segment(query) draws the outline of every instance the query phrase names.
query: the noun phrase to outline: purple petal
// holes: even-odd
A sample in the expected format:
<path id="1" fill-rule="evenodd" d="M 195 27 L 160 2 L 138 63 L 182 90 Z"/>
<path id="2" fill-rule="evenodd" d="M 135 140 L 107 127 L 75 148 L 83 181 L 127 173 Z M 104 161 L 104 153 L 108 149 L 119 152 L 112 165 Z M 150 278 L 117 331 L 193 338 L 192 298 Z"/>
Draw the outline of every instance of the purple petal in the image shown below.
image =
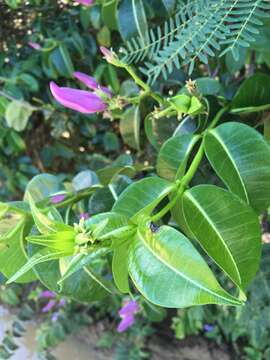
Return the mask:
<path id="1" fill-rule="evenodd" d="M 111 91 L 106 87 L 100 86 L 98 82 L 92 77 L 88 75 L 81 72 L 75 72 L 74 71 L 73 76 L 84 84 L 88 87 L 93 90 L 101 90 L 109 96 L 111 97 L 112 95 Z"/>
<path id="2" fill-rule="evenodd" d="M 90 6 L 94 1 L 95 0 L 77 0 L 75 1 L 86 6 Z"/>
<path id="3" fill-rule="evenodd" d="M 63 307 L 66 303 L 66 299 L 62 298 L 61 298 L 58 304 L 59 307 Z"/>
<path id="4" fill-rule="evenodd" d="M 61 202 L 65 199 L 65 195 L 61 194 L 57 195 L 56 195 L 52 197 L 50 201 L 51 201 L 52 204 L 56 204 Z"/>
<path id="5" fill-rule="evenodd" d="M 203 328 L 206 332 L 210 332 L 214 330 L 214 325 L 209 324 L 205 324 L 203 327 Z"/>
<path id="6" fill-rule="evenodd" d="M 50 311 L 55 305 L 56 304 L 56 300 L 50 300 L 47 304 L 47 305 L 43 307 L 41 311 L 44 313 L 46 313 Z"/>
<path id="7" fill-rule="evenodd" d="M 109 60 L 113 59 L 113 54 L 110 50 L 103 46 L 100 46 L 100 50 L 103 55 L 105 58 L 105 59 L 109 61 Z"/>
<path id="8" fill-rule="evenodd" d="M 51 317 L 52 322 L 56 322 L 58 320 L 59 316 L 59 312 L 54 312 Z"/>
<path id="9" fill-rule="evenodd" d="M 41 49 L 41 45 L 37 43 L 29 41 L 28 44 L 29 46 L 36 50 L 40 50 Z"/>
<path id="10" fill-rule="evenodd" d="M 44 290 L 46 291 L 42 291 L 39 295 L 39 298 L 46 298 L 51 299 L 56 297 L 56 294 L 53 292 L 48 290 Z"/>
<path id="11" fill-rule="evenodd" d="M 138 312 L 139 311 L 139 307 L 137 302 L 134 300 L 127 302 L 119 311 L 119 315 L 122 317 L 129 316 L 127 315 L 132 315 Z"/>
<path id="12" fill-rule="evenodd" d="M 133 315 L 130 315 L 126 316 L 122 319 L 117 328 L 117 330 L 120 334 L 121 333 L 125 331 L 134 324 L 135 320 L 134 316 Z"/>
<path id="13" fill-rule="evenodd" d="M 79 216 L 80 219 L 84 219 L 85 220 L 89 218 L 90 217 L 89 213 L 85 212 L 87 213 L 81 213 Z"/>
<path id="14" fill-rule="evenodd" d="M 99 112 L 106 110 L 107 106 L 105 102 L 97 95 L 88 91 L 81 90 L 64 87 L 60 87 L 55 83 L 51 81 L 50 87 L 52 94 L 58 102 L 66 107 L 82 113 L 89 114 Z"/>

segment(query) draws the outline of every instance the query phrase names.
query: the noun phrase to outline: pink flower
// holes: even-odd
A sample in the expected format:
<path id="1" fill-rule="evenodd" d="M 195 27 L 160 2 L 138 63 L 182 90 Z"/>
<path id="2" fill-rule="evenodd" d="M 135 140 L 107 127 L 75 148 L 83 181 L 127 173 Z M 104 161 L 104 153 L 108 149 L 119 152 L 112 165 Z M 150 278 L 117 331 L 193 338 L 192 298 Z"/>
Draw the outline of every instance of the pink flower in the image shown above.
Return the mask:
<path id="1" fill-rule="evenodd" d="M 51 201 L 52 204 L 56 204 L 61 202 L 65 199 L 65 195 L 61 194 L 57 195 L 56 195 L 52 197 L 50 201 Z"/>
<path id="2" fill-rule="evenodd" d="M 93 90 L 100 90 L 106 94 L 107 96 L 111 97 L 112 95 L 111 91 L 106 87 L 102 86 L 100 86 L 96 80 L 92 77 L 84 73 L 80 72 L 75 72 L 74 71 L 73 76 L 84 84 L 89 88 Z"/>
<path id="3" fill-rule="evenodd" d="M 45 298 L 49 299 L 48 298 L 50 299 L 55 298 L 56 294 L 53 292 L 49 290 L 44 290 L 46 291 L 42 291 L 39 295 L 39 298 Z"/>
<path id="4" fill-rule="evenodd" d="M 120 318 L 125 316 L 134 314 L 138 312 L 139 311 L 139 307 L 137 302 L 134 300 L 127 302 L 126 303 L 119 311 Z"/>
<path id="5" fill-rule="evenodd" d="M 82 90 L 65 87 L 60 87 L 55 83 L 51 81 L 50 86 L 51 92 L 55 99 L 61 104 L 66 107 L 79 112 L 86 114 L 90 114 L 103 111 L 107 109 L 107 105 L 105 101 L 98 95 L 89 91 Z"/>
<path id="6" fill-rule="evenodd" d="M 128 302 L 119 310 L 119 314 L 121 318 L 122 319 L 117 328 L 117 330 L 120 334 L 121 333 L 125 331 L 134 324 L 135 320 L 135 319 L 134 315 L 139 311 L 139 307 L 137 302 L 134 300 Z"/>
<path id="7" fill-rule="evenodd" d="M 133 315 L 129 315 L 125 317 L 124 317 L 119 324 L 117 328 L 117 330 L 120 334 L 121 333 L 125 331 L 134 324 L 135 320 L 135 319 Z"/>
<path id="8" fill-rule="evenodd" d="M 85 220 L 89 218 L 90 217 L 89 213 L 81 213 L 79 216 L 80 219 L 84 219 Z"/>
<path id="9" fill-rule="evenodd" d="M 77 0 L 75 1 L 81 4 L 86 6 L 90 6 L 94 1 L 95 0 Z"/>
<path id="10" fill-rule="evenodd" d="M 48 312 L 56 305 L 57 301 L 52 299 L 42 308 L 41 312 L 42 311 L 43 313 L 47 313 Z"/>
<path id="11" fill-rule="evenodd" d="M 37 43 L 29 41 L 28 44 L 29 46 L 36 50 L 40 50 L 41 49 L 41 45 Z"/>

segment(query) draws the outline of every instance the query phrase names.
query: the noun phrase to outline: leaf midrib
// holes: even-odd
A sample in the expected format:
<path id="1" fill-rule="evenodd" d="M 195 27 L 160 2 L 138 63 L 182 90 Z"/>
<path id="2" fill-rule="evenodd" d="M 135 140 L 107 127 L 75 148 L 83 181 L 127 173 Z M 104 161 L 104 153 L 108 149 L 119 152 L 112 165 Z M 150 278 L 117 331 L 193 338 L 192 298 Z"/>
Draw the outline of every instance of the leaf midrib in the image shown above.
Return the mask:
<path id="1" fill-rule="evenodd" d="M 230 302 L 230 301 L 235 304 L 240 304 L 235 301 L 231 299 L 227 299 L 221 295 L 220 295 L 209 289 L 199 284 L 195 281 L 189 278 L 177 269 L 173 268 L 171 265 L 164 261 L 164 259 L 160 258 L 157 253 L 153 251 L 153 249 L 149 245 L 140 232 L 141 231 L 138 231 L 138 235 L 142 242 L 153 255 L 155 257 L 162 263 L 166 266 L 171 270 L 176 273 L 177 273 L 188 282 L 192 283 L 194 286 L 214 296 L 215 297 L 220 298 L 226 301 L 226 302 Z M 227 295 L 230 296 L 230 294 Z"/>

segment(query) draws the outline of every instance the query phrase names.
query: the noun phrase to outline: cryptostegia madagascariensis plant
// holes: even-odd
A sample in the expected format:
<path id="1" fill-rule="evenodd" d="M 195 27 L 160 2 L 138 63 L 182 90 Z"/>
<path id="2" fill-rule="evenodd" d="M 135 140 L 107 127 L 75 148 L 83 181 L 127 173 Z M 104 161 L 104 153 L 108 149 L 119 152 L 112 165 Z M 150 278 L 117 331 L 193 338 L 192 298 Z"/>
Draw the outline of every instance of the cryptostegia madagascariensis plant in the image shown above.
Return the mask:
<path id="1" fill-rule="evenodd" d="M 152 112 L 145 116 L 146 132 L 151 143 L 150 129 L 153 118 L 168 122 L 172 116 L 178 116 L 181 128 L 183 122 L 198 120 L 197 129 L 187 132 L 178 131 L 160 146 L 155 168 L 141 169 L 135 165 L 118 163 L 101 170 L 96 174 L 91 171 L 91 180 L 84 185 L 61 188 L 56 177 L 48 174 L 37 175 L 27 186 L 24 201 L 0 204 L 2 233 L 0 243 L 0 270 L 10 283 L 15 281 L 23 283 L 38 279 L 49 289 L 80 301 L 96 301 L 109 293 L 113 294 L 119 292 L 132 294 L 137 291 L 154 304 L 169 308 L 208 304 L 241 305 L 246 301 L 245 291 L 258 270 L 261 252 L 261 238 L 259 217 L 270 204 L 270 147 L 263 137 L 254 129 L 238 121 L 229 121 L 233 113 L 257 111 L 239 106 L 237 96 L 231 103 L 220 97 L 213 107 L 199 91 L 194 82 L 188 82 L 185 92 L 167 98 L 154 91 L 138 77 L 132 68 L 119 60 L 117 56 L 106 49 L 102 50 L 107 61 L 126 70 L 142 90 L 134 96 L 128 97 L 113 96 L 106 88 L 100 86 L 89 76 L 77 72 L 74 76 L 95 91 L 90 92 L 51 85 L 52 93 L 56 100 L 67 107 L 86 113 L 106 110 L 115 120 L 123 108 L 137 112 L 144 98 L 150 98 L 153 103 Z M 113 192 L 115 202 L 110 211 L 83 218 L 74 225 L 73 209 L 79 203 L 87 201 L 104 189 Z M 216 175 L 216 185 L 195 180 L 202 162 L 208 161 Z M 230 293 L 219 284 L 213 272 L 220 268 L 232 284 Z M 115 178 L 123 175 L 135 181 L 127 183 L 123 191 L 116 191 L 112 184 Z M 79 175 L 87 177 L 90 172 Z M 144 178 L 137 179 L 142 173 Z"/>

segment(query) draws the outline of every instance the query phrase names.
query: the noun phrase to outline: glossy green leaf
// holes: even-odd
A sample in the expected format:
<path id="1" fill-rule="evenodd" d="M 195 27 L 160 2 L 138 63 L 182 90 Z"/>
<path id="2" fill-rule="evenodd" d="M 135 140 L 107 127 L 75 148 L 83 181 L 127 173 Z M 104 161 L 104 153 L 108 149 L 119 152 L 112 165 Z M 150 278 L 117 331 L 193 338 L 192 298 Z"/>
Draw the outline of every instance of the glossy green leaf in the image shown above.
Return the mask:
<path id="1" fill-rule="evenodd" d="M 28 193 L 27 197 L 30 205 L 31 211 L 35 224 L 37 227 L 40 233 L 43 234 L 55 233 L 59 231 L 68 231 L 73 229 L 72 227 L 58 221 L 53 220 L 39 210 L 36 206 L 30 194 Z"/>
<path id="2" fill-rule="evenodd" d="M 118 213 L 114 212 L 105 212 L 107 213 L 102 213 L 91 217 L 85 221 L 85 227 L 87 231 L 91 230 L 100 240 L 107 239 L 129 236 L 131 230 L 129 226 L 128 219 L 124 216 Z M 104 224 L 101 228 L 99 225 L 103 223 Z"/>
<path id="3" fill-rule="evenodd" d="M 28 192 L 31 196 L 34 202 L 38 202 L 43 200 L 60 191 L 62 188 L 58 179 L 56 176 L 49 174 L 39 174 L 31 179 L 29 183 L 27 184 L 25 192 L 25 196 L 24 198 L 26 202 L 27 200 L 27 194 Z"/>
<path id="4" fill-rule="evenodd" d="M 220 188 L 212 185 L 199 185 L 185 192 L 182 199 L 184 215 L 187 223 L 192 233 L 207 253 L 216 263 L 231 279 L 236 284 L 244 290 L 254 277 L 258 269 L 261 252 L 261 243 L 260 228 L 258 218 L 252 209 L 237 197 L 226 190 Z"/>
<path id="5" fill-rule="evenodd" d="M 198 140 L 199 136 L 194 135 L 190 134 L 184 134 L 175 136 L 169 139 L 164 143 L 159 152 L 157 162 L 157 172 L 159 176 L 171 181 L 173 181 L 180 178 L 184 175 L 188 159 L 191 151 Z"/>
<path id="6" fill-rule="evenodd" d="M 148 177 L 132 184 L 126 188 L 114 205 L 112 210 L 131 218 L 134 222 L 138 219 L 140 215 L 150 215 L 151 213 L 161 200 L 167 196 L 173 189 L 175 185 L 169 182 L 158 177 Z"/>
<path id="7" fill-rule="evenodd" d="M 147 299 L 154 304 L 170 308 L 181 308 L 194 305 L 213 304 L 239 305 L 242 303 L 221 288 L 207 264 L 195 248 L 186 237 L 176 230 L 167 226 L 162 226 L 157 232 L 153 233 L 150 229 L 146 229 L 139 231 L 137 235 L 131 242 L 129 250 L 128 266 L 131 278 L 137 288 L 143 295 Z"/>
<path id="8" fill-rule="evenodd" d="M 246 125 L 239 123 L 225 123 L 207 133 L 205 140 L 205 150 L 208 158 L 211 164 L 218 175 L 223 181 L 229 189 L 249 204 L 259 213 L 267 209 L 270 204 L 270 146 L 257 131 Z"/>
<path id="9" fill-rule="evenodd" d="M 0 223 L 0 272 L 4 274 L 6 278 L 12 277 L 21 267 L 25 265 L 28 259 L 24 246 L 24 237 L 27 232 L 27 228 L 31 227 L 32 221 L 22 214 L 16 213 L 11 211 L 7 213 L 8 205 L 4 210 L 2 207 L 2 211 Z M 33 281 L 35 278 L 33 271 L 29 271 L 16 280 L 18 282 L 23 283 Z"/>
<path id="10" fill-rule="evenodd" d="M 17 281 L 22 275 L 26 274 L 29 270 L 33 269 L 34 266 L 41 263 L 46 262 L 53 260 L 58 259 L 63 256 L 65 256 L 65 252 L 57 250 L 52 251 L 51 249 L 45 248 L 44 248 L 31 257 L 24 266 L 23 266 L 12 276 L 11 276 L 7 282 L 7 284 Z"/>
<path id="11" fill-rule="evenodd" d="M 128 40 L 135 36 L 139 36 L 142 42 L 147 43 L 149 39 L 145 36 L 148 36 L 148 26 L 143 1 L 141 0 L 121 0 L 119 4 L 118 11 L 118 18 L 119 30 L 121 35 L 124 40 Z"/>
<path id="12" fill-rule="evenodd" d="M 248 78 L 242 83 L 234 97 L 232 103 L 232 113 L 245 113 L 252 112 L 261 111 L 265 109 L 270 109 L 270 76 L 262 73 L 258 73 Z"/>
<path id="13" fill-rule="evenodd" d="M 108 0 L 103 3 L 102 12 L 102 17 L 105 24 L 109 29 L 114 30 L 118 30 L 117 13 L 117 7 L 118 1 L 116 0 Z"/>
<path id="14" fill-rule="evenodd" d="M 126 144 L 131 148 L 138 150 L 140 150 L 140 114 L 139 107 L 137 106 L 132 106 L 125 111 L 120 121 L 120 130 L 121 136 L 122 136 L 125 143 Z"/>
<path id="15" fill-rule="evenodd" d="M 98 177 L 94 171 L 90 170 L 83 170 L 74 177 L 72 181 L 72 186 L 75 191 L 79 191 L 84 189 L 92 187 L 94 185 L 95 185 L 99 184 L 99 180 Z"/>
<path id="16" fill-rule="evenodd" d="M 175 129 L 179 124 L 179 122 L 176 117 L 171 117 L 169 120 L 165 117 L 160 118 L 156 118 L 151 114 L 150 114 L 145 118 L 144 122 L 144 126 L 146 135 L 148 140 L 153 147 L 157 150 L 161 147 L 164 142 L 172 136 L 175 130 Z"/>
<path id="17" fill-rule="evenodd" d="M 7 123 L 7 125 L 17 131 L 23 131 L 26 127 L 29 119 L 33 111 L 33 107 L 29 104 L 25 102 L 15 100 L 11 102 L 10 102 L 7 107 L 6 109 L 5 116 Z"/>
<path id="18" fill-rule="evenodd" d="M 130 242 L 126 241 L 125 242 L 115 247 L 113 254 L 112 265 L 112 269 L 114 280 L 115 283 L 118 289 L 123 293 L 129 293 L 130 291 L 128 277 L 128 253 L 129 243 Z"/>

